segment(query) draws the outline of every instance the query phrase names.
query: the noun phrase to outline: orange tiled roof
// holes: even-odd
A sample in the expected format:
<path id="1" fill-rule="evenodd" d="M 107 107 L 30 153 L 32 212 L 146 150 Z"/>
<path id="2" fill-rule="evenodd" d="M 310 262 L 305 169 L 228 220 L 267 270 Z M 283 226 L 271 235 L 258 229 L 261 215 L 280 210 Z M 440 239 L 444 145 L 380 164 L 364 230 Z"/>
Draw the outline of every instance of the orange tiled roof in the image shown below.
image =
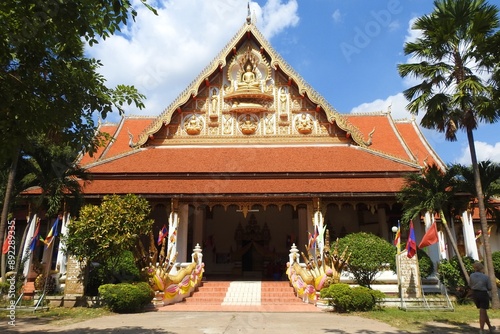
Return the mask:
<path id="1" fill-rule="evenodd" d="M 398 121 L 394 123 L 404 139 L 404 141 L 411 151 L 420 165 L 424 166 L 425 164 L 430 165 L 435 164 L 443 168 L 445 165 L 428 143 L 420 130 L 417 126 L 414 121 Z"/>
<path id="2" fill-rule="evenodd" d="M 208 177 L 203 179 L 194 176 L 184 179 L 132 179 L 122 180 L 118 179 L 110 180 L 96 180 L 84 186 L 84 193 L 88 195 L 119 194 L 135 193 L 140 194 L 191 194 L 195 195 L 226 194 L 294 194 L 323 193 L 333 193 L 350 196 L 354 193 L 362 194 L 387 192 L 391 193 L 398 192 L 403 184 L 402 178 L 391 179 L 386 177 L 370 178 L 368 183 L 366 180 L 349 177 L 345 178 L 294 178 L 246 179 L 212 178 Z"/>
<path id="3" fill-rule="evenodd" d="M 400 135 L 394 128 L 394 123 L 390 114 L 391 113 L 374 113 L 372 114 L 349 114 L 347 117 L 350 122 L 360 129 L 360 130 L 367 138 L 370 133 L 372 133 L 372 141 L 369 148 L 381 152 L 403 159 L 412 160 L 414 158 L 404 144 Z"/>
<path id="4" fill-rule="evenodd" d="M 417 171 L 418 165 L 396 160 L 386 156 L 376 154 L 369 150 L 353 146 L 332 146 L 234 146 L 194 147 L 184 146 L 153 148 L 147 148 L 89 167 L 89 171 L 94 174 L 107 173 L 226 173 L 303 173 L 310 172 L 315 173 L 336 172 L 406 172 Z"/>

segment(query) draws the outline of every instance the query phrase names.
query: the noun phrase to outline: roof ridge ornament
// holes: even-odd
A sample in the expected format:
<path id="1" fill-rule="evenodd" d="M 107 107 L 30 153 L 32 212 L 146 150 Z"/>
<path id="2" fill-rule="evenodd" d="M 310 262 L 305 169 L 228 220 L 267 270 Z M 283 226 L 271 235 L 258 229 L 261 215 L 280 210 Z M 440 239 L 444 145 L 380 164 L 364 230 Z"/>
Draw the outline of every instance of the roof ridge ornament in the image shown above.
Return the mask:
<path id="1" fill-rule="evenodd" d="M 250 1 L 248 1 L 247 5 L 248 11 L 246 20 L 248 25 L 252 24 L 252 20 L 250 8 Z"/>

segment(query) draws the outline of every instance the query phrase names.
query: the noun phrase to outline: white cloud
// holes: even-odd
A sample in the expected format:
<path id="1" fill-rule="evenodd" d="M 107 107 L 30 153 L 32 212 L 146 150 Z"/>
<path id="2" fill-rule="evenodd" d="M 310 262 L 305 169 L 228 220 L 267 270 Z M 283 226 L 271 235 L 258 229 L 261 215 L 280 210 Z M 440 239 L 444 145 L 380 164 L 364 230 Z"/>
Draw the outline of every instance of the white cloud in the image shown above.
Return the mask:
<path id="1" fill-rule="evenodd" d="M 478 161 L 482 161 L 489 160 L 493 162 L 500 163 L 500 141 L 493 144 L 477 141 L 475 141 L 475 147 Z M 470 151 L 467 145 L 463 150 L 460 156 L 456 162 L 465 165 L 471 165 Z"/>
<path id="2" fill-rule="evenodd" d="M 342 22 L 342 15 L 339 9 L 337 9 L 333 12 L 332 16 L 333 20 L 337 23 Z"/>
<path id="3" fill-rule="evenodd" d="M 390 96 L 385 99 L 378 99 L 371 102 L 365 103 L 351 109 L 350 113 L 371 113 L 375 112 L 386 111 L 390 108 L 392 117 L 395 119 L 412 118 L 411 114 L 406 110 L 406 105 L 409 103 L 402 93 L 395 94 L 397 95 Z"/>
<path id="4" fill-rule="evenodd" d="M 145 110 L 128 109 L 127 114 L 139 114 L 158 115 L 180 94 L 217 55 L 245 23 L 248 11 L 246 2 L 238 0 L 164 0 L 151 3 L 158 11 L 157 17 L 136 0 L 135 7 L 138 13 L 136 20 L 123 30 L 121 34 L 113 36 L 86 50 L 89 56 L 100 59 L 104 65 L 99 71 L 106 77 L 109 88 L 121 84 L 135 85 L 147 97 Z M 262 8 L 257 2 L 250 2 L 251 15 L 255 18 L 257 26 L 268 40 L 287 27 L 298 25 L 298 5 L 296 0 L 290 0 L 285 3 L 279 0 L 268 0 Z"/>

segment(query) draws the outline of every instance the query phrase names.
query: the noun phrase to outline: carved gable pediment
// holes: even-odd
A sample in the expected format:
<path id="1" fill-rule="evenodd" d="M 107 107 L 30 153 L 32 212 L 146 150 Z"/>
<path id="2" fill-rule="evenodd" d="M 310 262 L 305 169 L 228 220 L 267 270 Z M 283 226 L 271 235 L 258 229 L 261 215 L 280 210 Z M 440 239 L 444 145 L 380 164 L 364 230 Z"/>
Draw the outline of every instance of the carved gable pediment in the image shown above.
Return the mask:
<path id="1" fill-rule="evenodd" d="M 218 56 L 198 77 L 140 136 L 136 146 L 181 144 L 190 143 L 213 143 L 242 142 L 246 143 L 250 140 L 257 143 L 288 142 L 320 142 L 353 144 L 363 146 L 369 145 L 363 138 L 360 132 L 341 115 L 322 97 L 311 88 L 271 47 L 252 23 L 243 26 L 233 39 Z"/>

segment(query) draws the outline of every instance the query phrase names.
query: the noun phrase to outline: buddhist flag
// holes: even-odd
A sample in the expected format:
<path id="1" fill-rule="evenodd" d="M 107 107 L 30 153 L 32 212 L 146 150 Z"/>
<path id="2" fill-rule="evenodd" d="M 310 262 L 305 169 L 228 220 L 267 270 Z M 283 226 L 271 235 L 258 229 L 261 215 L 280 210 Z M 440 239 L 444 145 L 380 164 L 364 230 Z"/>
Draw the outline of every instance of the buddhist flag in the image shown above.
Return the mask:
<path id="1" fill-rule="evenodd" d="M 423 248 L 439 242 L 438 232 L 436 222 L 433 222 L 432 224 L 426 232 L 417 248 Z"/>
<path id="2" fill-rule="evenodd" d="M 9 229 L 4 240 L 4 243 L 2 249 L 2 254 L 7 254 L 9 250 L 11 244 L 14 244 L 10 241 L 13 239 L 14 239 L 15 233 L 15 219 L 8 224 L 9 225 L 10 225 Z"/>
<path id="3" fill-rule="evenodd" d="M 166 225 L 164 225 L 162 229 L 159 232 L 159 234 L 157 242 L 158 246 L 162 244 L 163 239 L 167 236 L 167 232 L 168 232 Z"/>
<path id="4" fill-rule="evenodd" d="M 408 258 L 412 258 L 416 253 L 417 250 L 416 241 L 413 223 L 411 219 L 410 224 L 410 230 L 406 248 L 407 252 L 407 256 Z"/>
<path id="5" fill-rule="evenodd" d="M 399 247 L 401 239 L 401 233 L 400 224 L 398 220 L 397 232 L 396 230 L 394 241 L 394 245 L 398 247 L 399 250 Z"/>
<path id="6" fill-rule="evenodd" d="M 39 237 L 40 219 L 37 219 L 36 224 L 35 231 L 33 234 L 33 236 L 30 242 L 30 250 L 33 251 L 35 250 L 38 243 Z"/>
<path id="7" fill-rule="evenodd" d="M 58 216 L 55 221 L 47 236 L 44 240 L 40 239 L 45 243 L 47 249 L 51 244 L 53 240 L 58 234 L 58 230 L 59 216 Z"/>

